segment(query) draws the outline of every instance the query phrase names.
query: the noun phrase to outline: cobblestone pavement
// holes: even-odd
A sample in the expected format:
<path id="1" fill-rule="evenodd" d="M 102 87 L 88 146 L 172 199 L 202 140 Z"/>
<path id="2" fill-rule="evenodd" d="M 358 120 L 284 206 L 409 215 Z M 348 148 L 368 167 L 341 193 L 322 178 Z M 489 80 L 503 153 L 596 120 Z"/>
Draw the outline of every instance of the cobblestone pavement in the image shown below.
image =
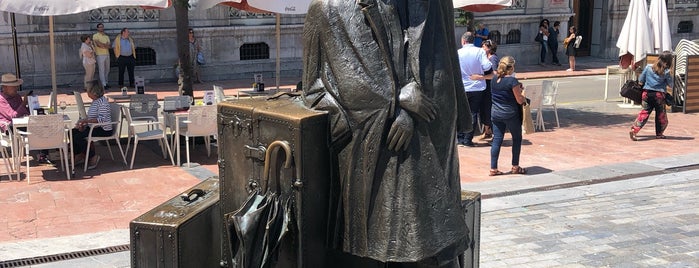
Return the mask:
<path id="1" fill-rule="evenodd" d="M 699 184 L 699 170 L 686 171 L 592 185 L 483 200 L 480 258 L 481 267 L 699 267 L 699 215 L 697 211 Z M 507 199 L 511 206 L 493 208 L 492 204 L 504 201 L 499 199 Z"/>

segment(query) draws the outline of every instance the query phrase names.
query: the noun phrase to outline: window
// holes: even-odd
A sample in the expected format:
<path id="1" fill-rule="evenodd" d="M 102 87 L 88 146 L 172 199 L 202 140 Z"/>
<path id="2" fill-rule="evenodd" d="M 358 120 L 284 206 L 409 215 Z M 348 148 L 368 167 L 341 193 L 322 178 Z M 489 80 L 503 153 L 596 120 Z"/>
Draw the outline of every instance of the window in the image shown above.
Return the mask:
<path id="1" fill-rule="evenodd" d="M 240 60 L 250 60 L 265 59 L 269 59 L 270 55 L 269 50 L 269 46 L 265 43 L 253 43 L 251 44 L 243 44 L 240 49 Z"/>
<path id="2" fill-rule="evenodd" d="M 677 33 L 692 33 L 693 31 L 693 22 L 691 21 L 680 21 L 677 28 Z"/>
<path id="3" fill-rule="evenodd" d="M 143 47 L 136 47 L 136 62 L 135 66 L 156 65 L 156 53 L 153 48 Z M 115 67 L 113 66 L 118 66 L 118 63 L 114 53 L 114 49 L 109 49 L 110 57 L 110 66 Z"/>
<path id="4" fill-rule="evenodd" d="M 152 65 L 156 65 L 156 53 L 153 48 L 143 47 L 137 47 L 136 50 L 136 66 Z M 193 55 L 191 56 L 195 56 L 197 55 Z"/>
<path id="5" fill-rule="evenodd" d="M 501 43 L 501 35 L 499 31 L 495 30 L 496 31 L 491 31 L 488 36 L 488 39 L 494 42 L 495 42 L 496 45 L 500 45 Z"/>
<path id="6" fill-rule="evenodd" d="M 521 34 L 520 30 L 516 29 L 514 29 L 509 31 L 506 37 L 506 44 L 513 44 L 520 43 L 521 41 Z"/>

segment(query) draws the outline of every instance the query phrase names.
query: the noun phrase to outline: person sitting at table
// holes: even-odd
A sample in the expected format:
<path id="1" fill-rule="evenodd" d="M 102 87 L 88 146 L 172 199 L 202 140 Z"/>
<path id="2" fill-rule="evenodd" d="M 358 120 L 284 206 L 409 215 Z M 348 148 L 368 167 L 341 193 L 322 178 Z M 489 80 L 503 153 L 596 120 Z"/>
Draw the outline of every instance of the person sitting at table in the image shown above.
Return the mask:
<path id="1" fill-rule="evenodd" d="M 88 110 L 87 118 L 78 120 L 74 129 L 72 129 L 73 141 L 73 153 L 75 157 L 75 163 L 82 163 L 85 161 L 87 145 L 87 137 L 89 133 L 89 124 L 94 123 L 105 123 L 112 122 L 110 105 L 107 99 L 104 95 L 104 90 L 101 84 L 96 81 L 92 81 L 87 88 L 87 94 L 93 100 Z M 92 136 L 104 137 L 112 135 L 114 131 L 112 125 L 96 126 L 92 132 Z M 90 147 L 90 156 L 88 169 L 92 169 L 96 168 L 101 157 L 94 152 L 94 147 Z"/>
<path id="2" fill-rule="evenodd" d="M 28 106 L 28 95 L 22 96 L 18 94 L 19 87 L 23 82 L 23 80 L 18 78 L 13 74 L 7 73 L 2 75 L 0 82 L 2 89 L 0 93 L 0 130 L 4 132 L 12 128 L 12 118 L 18 118 L 30 115 L 30 112 Z M 40 163 L 51 164 L 51 163 L 48 157 L 48 150 L 41 150 L 37 155 L 36 160 Z M 21 127 L 20 129 L 24 131 L 27 128 Z"/>
<path id="3" fill-rule="evenodd" d="M 8 130 L 12 123 L 12 118 L 16 118 L 26 116 L 30 114 L 27 104 L 28 104 L 28 96 L 20 96 L 18 92 L 19 86 L 23 83 L 23 79 L 19 79 L 13 74 L 7 73 L 2 75 L 0 82 L 2 89 L 0 93 L 0 129 L 4 131 Z"/>

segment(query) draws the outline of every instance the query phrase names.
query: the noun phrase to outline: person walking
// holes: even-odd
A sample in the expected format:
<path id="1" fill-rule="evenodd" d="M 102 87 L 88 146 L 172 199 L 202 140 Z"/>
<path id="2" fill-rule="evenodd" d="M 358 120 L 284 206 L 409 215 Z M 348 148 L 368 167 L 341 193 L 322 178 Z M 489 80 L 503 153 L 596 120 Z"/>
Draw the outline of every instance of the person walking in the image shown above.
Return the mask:
<path id="1" fill-rule="evenodd" d="M 458 133 L 457 137 L 459 144 L 471 147 L 475 146 L 472 140 L 474 135 L 475 130 L 479 128 L 477 119 L 480 113 L 480 108 L 484 97 L 484 93 L 486 86 L 484 79 L 488 79 L 492 74 L 486 76 L 486 72 L 492 71 L 492 64 L 488 59 L 485 51 L 480 47 L 473 46 L 474 37 L 473 33 L 467 31 L 462 36 L 461 40 L 462 44 L 462 48 L 457 51 L 460 65 L 462 80 L 469 104 L 472 118 L 472 130 L 464 133 Z"/>
<path id="2" fill-rule="evenodd" d="M 104 89 L 109 89 L 108 80 L 109 73 L 110 69 L 110 56 L 109 49 L 111 48 L 111 44 L 110 39 L 108 35 L 104 33 L 104 26 L 102 23 L 98 23 L 96 27 L 97 27 L 97 33 L 93 34 L 92 39 L 93 48 L 96 55 L 96 63 L 97 69 L 99 73 L 99 79 Z"/>
<path id="3" fill-rule="evenodd" d="M 117 35 L 114 41 L 114 51 L 118 64 L 119 71 L 118 82 L 119 87 L 124 87 L 124 73 L 125 69 L 128 73 L 129 79 L 129 87 L 135 88 L 135 81 L 134 72 L 136 57 L 135 49 L 135 45 L 133 40 L 130 36 L 130 32 L 127 28 L 123 28 L 118 36 Z"/>
<path id="4" fill-rule="evenodd" d="M 638 79 L 639 83 L 643 85 L 642 100 L 641 104 L 642 108 L 632 125 L 629 133 L 631 140 L 636 141 L 638 140 L 637 134 L 647 122 L 652 111 L 655 111 L 655 131 L 657 139 L 666 139 L 664 132 L 668 124 L 667 114 L 665 108 L 666 104 L 665 99 L 666 90 L 673 87 L 673 78 L 669 70 L 672 64 L 672 51 L 664 51 L 659 56 L 657 61 L 653 64 L 648 64 L 644 69 Z"/>
<path id="5" fill-rule="evenodd" d="M 575 45 L 576 33 L 576 27 L 574 26 L 570 26 L 568 32 L 568 36 L 564 41 L 564 47 L 566 47 L 566 55 L 568 56 L 569 62 L 569 68 L 565 71 L 575 71 L 575 63 L 576 49 L 574 43 Z"/>
<path id="6" fill-rule="evenodd" d="M 82 35 L 80 40 L 82 41 L 80 52 L 80 56 L 82 59 L 82 63 L 85 70 L 84 81 L 84 88 L 87 89 L 88 87 L 88 83 L 92 82 L 94 78 L 96 64 L 95 53 L 92 46 L 92 38 L 88 35 Z"/>
<path id="7" fill-rule="evenodd" d="M 552 27 L 549 27 L 548 45 L 550 52 L 551 50 L 552 58 L 552 64 L 554 65 L 561 66 L 560 62 L 559 61 L 557 53 L 558 53 L 558 37 L 560 33 L 560 21 L 555 21 Z"/>
<path id="8" fill-rule="evenodd" d="M 519 165 L 522 141 L 522 110 L 521 105 L 525 103 L 524 89 L 521 83 L 514 77 L 515 61 L 511 56 L 505 56 L 500 61 L 491 83 L 493 104 L 491 113 L 493 128 L 493 140 L 491 146 L 490 154 L 491 158 L 489 175 L 494 176 L 505 174 L 498 169 L 498 162 L 505 131 L 509 130 L 512 137 L 512 157 L 511 162 L 512 166 L 511 171 L 512 174 L 525 174 L 526 170 Z"/>

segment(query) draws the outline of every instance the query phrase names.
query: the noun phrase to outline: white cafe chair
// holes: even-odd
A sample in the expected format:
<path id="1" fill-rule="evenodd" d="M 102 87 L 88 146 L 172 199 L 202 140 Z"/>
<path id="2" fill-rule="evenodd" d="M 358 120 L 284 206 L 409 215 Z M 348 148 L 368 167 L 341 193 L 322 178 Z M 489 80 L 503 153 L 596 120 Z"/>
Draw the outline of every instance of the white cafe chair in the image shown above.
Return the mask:
<path id="1" fill-rule="evenodd" d="M 558 92 L 558 81 L 544 80 L 542 82 L 542 90 L 543 96 L 542 103 L 542 107 L 552 107 L 555 116 L 557 127 L 560 128 L 559 117 L 557 113 L 557 108 L 556 104 Z M 543 115 L 542 118 L 542 128 L 544 128 L 543 123 Z"/>
<path id="2" fill-rule="evenodd" d="M 152 140 L 158 140 L 163 154 L 163 159 L 167 158 L 165 151 L 167 150 L 173 167 L 175 165 L 172 152 L 168 143 L 165 131 L 165 127 L 163 122 L 156 121 L 134 121 L 131 115 L 131 110 L 125 106 L 122 110 L 128 124 L 129 133 L 134 139 L 134 145 L 130 162 L 129 169 L 133 168 L 134 161 L 139 141 Z M 146 127 L 144 128 L 139 128 L 140 127 Z"/>
<path id="3" fill-rule="evenodd" d="M 190 107 L 187 119 L 180 124 L 179 135 L 185 136 L 187 161 L 188 167 L 191 167 L 189 143 L 189 137 L 204 137 L 207 153 L 207 157 L 210 157 L 211 151 L 211 144 L 210 137 L 217 134 L 217 123 L 216 121 L 217 117 L 216 106 L 210 105 L 205 106 L 194 106 Z M 194 138 L 192 142 L 194 143 Z"/>
<path id="4" fill-rule="evenodd" d="M 9 179 L 13 181 L 13 175 L 17 169 L 15 166 L 17 162 L 13 153 L 13 141 L 14 137 L 11 130 L 11 126 L 6 126 L 7 130 L 5 131 L 0 131 L 0 154 L 3 159 Z M 17 178 L 19 181 L 19 174 L 17 171 Z"/>
<path id="5" fill-rule="evenodd" d="M 534 121 L 535 130 L 536 129 L 546 130 L 544 128 L 542 113 L 542 106 L 543 98 L 542 85 L 527 85 L 525 88 L 525 96 L 529 99 L 529 103 L 531 111 L 536 113 Z"/>
<path id="6" fill-rule="evenodd" d="M 43 115 L 29 116 L 26 132 L 22 131 L 18 131 L 22 137 L 21 142 L 25 148 L 26 170 L 26 174 L 27 182 L 30 183 L 30 175 L 29 154 L 30 150 L 59 149 L 61 153 L 61 168 L 66 170 L 66 178 L 71 179 L 68 163 L 68 133 L 64 123 L 62 114 L 52 114 L 48 115 Z"/>
<path id="7" fill-rule="evenodd" d="M 83 119 L 87 118 L 87 115 L 84 103 L 80 92 L 76 91 L 73 91 L 76 101 L 76 105 L 78 110 L 79 115 L 79 119 Z"/>
<path id="8" fill-rule="evenodd" d="M 128 165 L 127 164 L 124 153 L 121 146 L 120 141 L 119 130 L 121 126 L 121 118 L 122 110 L 121 105 L 114 103 L 110 103 L 111 121 L 113 122 L 97 123 L 93 123 L 89 124 L 89 133 L 87 139 L 87 145 L 84 168 L 84 171 L 87 171 L 87 169 L 90 157 L 89 153 L 92 142 L 99 141 L 106 141 L 107 147 L 110 153 L 112 160 L 114 160 L 114 157 L 111 148 L 109 144 L 109 140 L 114 140 L 117 144 L 119 148 L 122 158 L 124 165 Z M 112 135 L 104 137 L 96 136 L 92 136 L 92 133 L 95 127 L 100 126 L 105 126 L 107 125 L 112 125 L 113 130 L 114 130 Z"/>
<path id="9" fill-rule="evenodd" d="M 124 107 L 122 119 L 127 120 L 129 127 L 133 123 L 138 123 L 142 122 L 147 123 L 154 122 L 158 122 L 158 110 L 160 107 L 156 94 L 136 94 L 131 96 L 128 107 Z M 125 151 L 128 152 L 132 138 L 134 138 L 134 134 L 138 127 L 130 127 L 128 129 L 127 145 Z M 154 129 L 158 124 L 145 124 L 140 126 L 146 127 L 149 129 Z M 130 122 L 126 119 L 127 111 L 131 118 Z M 120 122 L 123 124 L 124 121 Z"/>

